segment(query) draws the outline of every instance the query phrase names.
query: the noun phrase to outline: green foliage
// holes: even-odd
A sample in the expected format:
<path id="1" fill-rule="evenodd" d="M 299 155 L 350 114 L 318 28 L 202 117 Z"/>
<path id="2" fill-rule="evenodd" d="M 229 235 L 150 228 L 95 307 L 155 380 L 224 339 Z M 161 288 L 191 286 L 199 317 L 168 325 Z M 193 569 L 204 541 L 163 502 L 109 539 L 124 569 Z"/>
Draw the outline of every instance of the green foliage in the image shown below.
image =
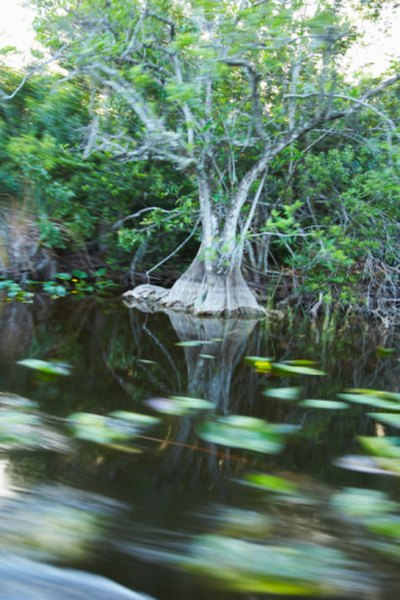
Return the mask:
<path id="1" fill-rule="evenodd" d="M 72 294 L 86 295 L 94 293 L 99 294 L 109 294 L 113 292 L 118 285 L 108 277 L 108 270 L 105 268 L 99 268 L 90 275 L 82 270 L 75 269 L 70 273 L 56 273 L 53 279 L 41 282 L 31 280 L 27 280 L 23 286 L 10 279 L 0 279 L 0 291 L 4 290 L 6 301 L 32 302 L 36 292 L 43 292 L 50 295 L 52 299 L 62 298 Z"/>
<path id="2" fill-rule="evenodd" d="M 148 405 L 158 412 L 176 416 L 193 415 L 207 411 L 213 410 L 214 407 L 212 403 L 203 399 L 179 396 L 173 396 L 169 398 L 154 398 L 147 401 Z"/>
<path id="3" fill-rule="evenodd" d="M 61 85 L 57 75 L 31 77 L 13 101 L 0 106 L 0 185 L 2 192 L 2 203 L 6 208 L 13 203 L 19 206 L 28 206 L 38 231 L 41 246 L 51 251 L 53 256 L 80 251 L 93 255 L 107 256 L 108 260 L 119 262 L 120 268 L 127 267 L 133 245 L 139 245 L 153 235 L 168 230 L 171 234 L 169 238 L 164 238 L 159 247 L 150 248 L 150 255 L 155 254 L 157 261 L 165 249 L 169 252 L 174 248 L 174 229 L 184 230 L 189 228 L 193 218 L 193 204 L 188 193 L 188 179 L 172 177 L 168 167 L 155 167 L 148 162 L 130 163 L 113 162 L 105 151 L 86 158 L 82 155 L 85 128 L 89 125 L 90 92 L 84 80 Z M 144 215 L 142 220 L 134 221 L 118 233 L 114 226 L 116 222 L 152 201 L 153 197 L 161 199 L 167 209 L 179 197 L 178 204 L 186 215 L 175 213 L 167 220 L 161 211 Z M 2 67 L 0 71 L 0 88 L 12 92 L 23 75 Z M 62 296 L 61 288 L 52 290 L 49 282 L 46 290 L 53 295 Z"/>
<path id="4" fill-rule="evenodd" d="M 379 2 L 355 3 L 358 19 L 351 23 L 343 3 L 325 0 L 306 7 L 302 0 L 258 2 L 191 0 L 185 3 L 173 0 L 115 1 L 30 0 L 37 11 L 36 27 L 40 43 L 59 54 L 59 64 L 76 79 L 50 75 L 31 77 L 13 101 L 0 106 L 0 183 L 6 204 L 13 198 L 31 204 L 42 247 L 58 256 L 78 252 L 99 256 L 123 268 L 155 264 L 182 243 L 207 211 L 199 211 L 199 175 L 207 175 L 213 224 L 218 223 L 211 242 L 200 258 L 214 264 L 228 248 L 221 235 L 241 184 L 264 155 L 269 157 L 258 177 L 269 167 L 252 231 L 246 237 L 250 273 L 267 270 L 271 262 L 293 278 L 291 294 L 311 306 L 319 297 L 324 307 L 332 303 L 370 310 L 379 294 L 392 301 L 398 292 L 399 204 L 398 95 L 387 87 L 384 94 L 375 95 L 361 117 L 356 119 L 355 108 L 377 81 L 364 75 L 356 85 L 341 71 L 341 61 L 356 38 L 363 18 L 378 17 Z M 260 181 L 255 177 L 246 193 L 237 230 L 227 244 L 237 245 Z M 75 285 L 47 281 L 46 291 L 57 298 L 71 291 L 84 292 L 97 291 L 92 282 Z M 20 75 L 5 68 L 0 71 L 0 89 L 10 92 L 18 86 Z M 187 255 L 194 254 L 201 234 L 196 231 Z M 327 116 L 349 112 L 345 122 Z M 298 128 L 303 134 L 286 142 Z M 228 258 L 219 264 L 228 267 Z"/>
<path id="5" fill-rule="evenodd" d="M 324 303 L 337 302 L 341 305 L 365 306 L 365 287 L 375 291 L 386 275 L 395 287 L 399 284 L 393 271 L 397 263 L 397 250 L 399 239 L 399 216 L 397 199 L 400 188 L 400 171 L 395 160 L 396 147 L 391 152 L 392 167 L 387 166 L 388 159 L 384 143 L 368 140 L 360 145 L 343 140 L 336 147 L 332 147 L 332 141 L 318 144 L 304 155 L 297 148 L 296 170 L 291 179 L 291 187 L 284 189 L 285 181 L 282 171 L 282 164 L 275 180 L 273 193 L 288 196 L 288 192 L 298 200 L 290 200 L 282 207 L 272 209 L 264 229 L 272 238 L 270 252 L 298 278 L 297 294 L 315 297 L 322 293 Z M 359 130 L 367 135 L 372 120 L 368 114 L 359 125 Z M 286 165 L 293 158 L 286 156 Z"/>
<path id="6" fill-rule="evenodd" d="M 323 376 L 327 374 L 323 371 L 319 370 L 309 366 L 310 363 L 315 364 L 311 361 L 303 360 L 294 360 L 278 362 L 272 362 L 271 358 L 253 357 L 249 356 L 245 358 L 254 368 L 257 372 L 270 374 L 273 376 L 278 377 L 302 375 L 313 376 Z M 279 397 L 283 397 L 282 394 L 287 394 L 287 399 L 295 399 L 299 397 L 299 388 L 284 388 L 285 391 L 281 390 Z"/>
<path id="7" fill-rule="evenodd" d="M 134 451 L 134 447 L 124 444 L 134 439 L 148 428 L 158 423 L 158 419 L 153 417 L 126 411 L 115 411 L 106 416 L 88 413 L 75 413 L 69 416 L 68 421 L 74 436 L 79 439 L 109 446 L 121 450 L 130 451 Z"/>
<path id="8" fill-rule="evenodd" d="M 67 376 L 71 374 L 71 370 L 69 364 L 55 361 L 47 361 L 31 358 L 19 360 L 18 364 L 41 372 L 46 374 L 53 375 L 57 375 Z"/>
<path id="9" fill-rule="evenodd" d="M 212 421 L 206 421 L 198 427 L 198 433 L 201 438 L 209 442 L 220 444 L 236 448 L 243 448 L 257 452 L 272 454 L 278 453 L 283 448 L 284 440 L 284 436 L 297 430 L 297 426 L 272 424 L 266 422 L 261 419 L 237 415 L 217 418 Z"/>
<path id="10" fill-rule="evenodd" d="M 31 302 L 34 294 L 23 289 L 21 285 L 12 280 L 8 279 L 0 279 L 0 294 L 2 290 L 5 292 L 5 298 L 8 300 L 16 300 L 22 302 Z"/>

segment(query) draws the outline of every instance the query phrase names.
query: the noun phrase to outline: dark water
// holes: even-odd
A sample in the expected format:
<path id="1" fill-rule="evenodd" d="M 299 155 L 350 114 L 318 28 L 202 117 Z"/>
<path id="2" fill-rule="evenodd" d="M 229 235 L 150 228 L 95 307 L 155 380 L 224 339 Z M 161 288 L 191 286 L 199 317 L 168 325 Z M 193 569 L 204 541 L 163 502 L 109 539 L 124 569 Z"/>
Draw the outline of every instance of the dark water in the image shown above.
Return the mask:
<path id="1" fill-rule="evenodd" d="M 400 354 L 397 334 L 357 321 L 313 324 L 299 317 L 257 322 L 224 322 L 163 315 L 148 315 L 123 307 L 117 302 L 72 299 L 0 305 L 0 547 L 1 600 L 29 598 L 129 598 L 128 589 L 161 599 L 219 599 L 294 596 L 353 598 L 397 598 L 400 594 L 398 567 L 400 556 L 399 478 L 393 471 L 400 470 L 397 430 L 367 415 L 377 409 L 350 402 L 344 411 L 300 405 L 304 399 L 339 400 L 335 395 L 350 387 L 394 391 L 399 390 Z M 269 357 L 287 367 L 294 360 L 313 360 L 326 376 L 298 374 L 244 361 L 245 356 Z M 16 362 L 28 358 L 64 362 L 72 367 L 69 376 L 45 374 Z M 391 441 L 391 449 L 378 458 L 361 447 L 360 437 Z M 264 396 L 266 390 L 286 388 L 300 396 L 293 400 Z M 158 423 L 132 423 L 127 419 L 126 411 L 159 418 Z M 234 415 L 258 418 L 273 424 L 267 432 L 259 430 L 259 422 L 228 420 Z M 207 409 L 188 408 L 186 397 L 205 399 L 213 405 Z M 187 346 L 175 345 L 183 340 L 203 340 L 209 343 Z M 88 575 L 98 574 L 126 588 L 112 588 L 111 582 Z M 118 418 L 109 414 L 124 410 Z M 176 395 L 184 400 L 167 400 Z"/>

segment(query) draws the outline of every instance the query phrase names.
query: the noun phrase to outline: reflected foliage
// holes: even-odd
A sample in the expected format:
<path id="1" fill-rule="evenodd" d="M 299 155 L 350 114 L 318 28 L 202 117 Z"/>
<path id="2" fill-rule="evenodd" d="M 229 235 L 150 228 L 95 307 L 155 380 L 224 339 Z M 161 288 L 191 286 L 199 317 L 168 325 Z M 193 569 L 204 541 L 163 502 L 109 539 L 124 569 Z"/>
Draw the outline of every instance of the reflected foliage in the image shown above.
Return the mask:
<path id="1" fill-rule="evenodd" d="M 348 348 L 352 330 L 346 329 L 330 337 L 306 322 L 293 329 L 287 322 L 247 323 L 178 319 L 123 311 L 113 306 L 63 300 L 55 305 L 10 305 L 0 316 L 7 332 L 0 349 L 5 361 L 0 371 L 1 387 L 15 393 L 2 393 L 0 400 L 0 503 L 2 548 L 16 555 L 98 570 L 133 589 L 142 589 L 157 598 L 245 598 L 254 593 L 268 596 L 397 597 L 400 499 L 395 483 L 400 472 L 400 443 L 397 426 L 399 396 L 395 386 L 400 368 L 397 351 L 382 359 L 374 352 L 378 344 L 398 348 L 396 333 L 362 330 L 364 336 Z M 21 365 L 26 356 L 45 369 L 54 367 L 53 357 L 70 366 L 68 378 Z M 263 363 L 275 364 L 275 357 L 284 365 L 301 370 L 276 374 Z M 302 369 L 324 370 L 326 376 L 311 376 Z M 357 361 L 350 361 L 361 346 Z M 4 580 L 12 582 L 12 569 Z M 19 337 L 26 322 L 25 337 Z"/>

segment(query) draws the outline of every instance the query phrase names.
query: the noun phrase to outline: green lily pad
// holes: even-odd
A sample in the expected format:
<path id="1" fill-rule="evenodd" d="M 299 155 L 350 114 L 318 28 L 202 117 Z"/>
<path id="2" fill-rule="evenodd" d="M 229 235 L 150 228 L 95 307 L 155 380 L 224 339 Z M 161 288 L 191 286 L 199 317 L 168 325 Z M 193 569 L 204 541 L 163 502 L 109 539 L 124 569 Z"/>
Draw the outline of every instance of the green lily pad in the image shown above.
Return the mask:
<path id="1" fill-rule="evenodd" d="M 330 410 L 341 410 L 348 409 L 349 405 L 344 402 L 334 401 L 319 399 L 306 399 L 300 403 L 300 406 L 311 408 Z"/>
<path id="2" fill-rule="evenodd" d="M 225 417 L 221 417 L 212 421 L 207 421 L 199 426 L 197 430 L 200 437 L 206 441 L 226 446 L 245 449 L 263 453 L 274 454 L 279 452 L 283 448 L 284 440 L 284 434 L 297 431 L 298 427 L 291 425 L 270 424 L 263 420 L 250 417 L 235 415 Z"/>
<path id="3" fill-rule="evenodd" d="M 389 391 L 361 388 L 350 388 L 345 390 L 347 392 L 369 396 L 373 396 L 374 397 L 392 401 L 400 401 L 400 393 L 393 392 Z"/>
<path id="4" fill-rule="evenodd" d="M 173 396 L 169 398 L 154 398 L 147 400 L 146 404 L 155 410 L 161 413 L 177 416 L 181 416 L 195 414 L 207 410 L 213 410 L 214 406 L 211 402 L 198 398 L 179 396 Z"/>
<path id="5" fill-rule="evenodd" d="M 252 473 L 253 474 L 247 474 L 244 479 L 246 483 L 247 482 L 252 486 L 271 492 L 283 494 L 295 494 L 298 488 L 295 484 L 288 480 L 278 476 Z"/>
<path id="6" fill-rule="evenodd" d="M 67 376 L 71 374 L 71 368 L 68 363 L 52 361 L 46 361 L 38 359 L 29 358 L 18 361 L 17 360 L 17 364 L 48 374 L 55 375 Z"/>
<path id="7" fill-rule="evenodd" d="M 368 417 L 369 416 L 385 424 L 396 428 L 400 428 L 400 415 L 398 414 L 375 413 L 368 413 Z"/>
<path id="8" fill-rule="evenodd" d="M 175 344 L 176 346 L 185 347 L 196 347 L 208 344 L 212 344 L 216 342 L 209 340 L 188 340 L 186 341 L 182 341 Z"/>
<path id="9" fill-rule="evenodd" d="M 319 370 L 309 367 L 300 365 L 295 365 L 284 363 L 272 363 L 272 371 L 273 375 L 290 375 L 296 375 L 319 376 L 324 376 L 327 374 L 323 371 Z"/>
<path id="10" fill-rule="evenodd" d="M 263 391 L 263 395 L 267 397 L 275 398 L 290 401 L 294 401 L 299 399 L 301 395 L 302 389 L 301 387 L 285 387 L 281 388 L 274 388 Z"/>
<path id="11" fill-rule="evenodd" d="M 247 594 L 268 594 L 288 596 L 343 596 L 360 597 L 368 587 L 368 579 L 362 570 L 356 568 L 356 564 L 340 551 L 317 544 L 262 544 L 220 535 L 202 535 L 194 540 L 181 564 L 188 571 L 202 574 L 216 583 L 219 588 L 228 589 Z"/>
<path id="12" fill-rule="evenodd" d="M 365 405 L 373 407 L 385 409 L 393 411 L 400 411 L 400 403 L 392 402 L 376 397 L 368 395 L 360 394 L 355 394 L 341 393 L 336 396 L 342 399 L 352 403 Z"/>

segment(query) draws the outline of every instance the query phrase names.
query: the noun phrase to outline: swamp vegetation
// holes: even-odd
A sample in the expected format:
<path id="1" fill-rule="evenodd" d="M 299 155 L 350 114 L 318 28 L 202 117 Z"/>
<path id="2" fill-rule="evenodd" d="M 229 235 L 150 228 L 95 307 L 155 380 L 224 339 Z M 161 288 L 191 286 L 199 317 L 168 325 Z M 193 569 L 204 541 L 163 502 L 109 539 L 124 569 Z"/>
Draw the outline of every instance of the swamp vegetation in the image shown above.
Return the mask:
<path id="1" fill-rule="evenodd" d="M 95 279 L 97 270 L 106 268 L 106 279 L 117 279 L 124 289 L 141 283 L 163 285 L 170 291 L 157 299 L 158 287 L 151 292 L 160 305 L 201 314 L 262 314 L 266 301 L 307 308 L 315 316 L 330 304 L 379 318 L 387 324 L 398 318 L 399 173 L 398 168 L 398 64 L 396 57 L 379 77 L 351 70 L 350 53 L 370 41 L 362 36 L 366 24 L 379 23 L 385 14 L 380 2 L 353 2 L 351 7 L 327 0 L 312 4 L 303 1 L 235 2 L 159 0 L 125 3 L 31 0 L 37 16 L 35 24 L 43 54 L 25 74 L 7 69 L 7 47 L 0 75 L 0 175 L 2 204 L 0 269 L 4 277 L 25 285 L 27 280 L 57 281 L 56 275 L 81 270 Z"/>
<path id="2" fill-rule="evenodd" d="M 351 68 L 351 52 L 366 43 L 365 24 L 380 26 L 399 8 L 395 2 L 275 0 L 32 0 L 39 49 L 26 69 L 16 70 L 7 65 L 11 47 L 0 50 L 0 600 L 155 599 L 222 600 L 291 597 L 391 600 L 399 596 L 400 526 L 400 353 L 399 62 L 396 56 L 378 76 Z"/>
<path id="3" fill-rule="evenodd" d="M 350 598 L 394 598 L 399 591 L 399 435 L 400 395 L 395 390 L 400 372 L 399 337 L 358 319 L 343 325 L 333 318 L 318 325 L 308 318 L 292 323 L 290 319 L 266 321 L 201 319 L 175 313 L 148 315 L 113 302 L 70 298 L 54 301 L 43 299 L 32 304 L 8 303 L 1 306 L 1 453 L 0 524 L 2 553 L 17 557 L 12 569 L 0 553 L 0 566 L 11 591 L 22 571 L 26 574 L 18 589 L 55 585 L 57 597 L 71 599 L 74 587 L 65 587 L 66 567 L 75 569 L 74 585 L 81 590 L 87 585 L 99 586 L 99 597 L 112 598 L 105 576 L 129 589 L 158 598 L 248 598 L 253 595 Z M 104 577 L 91 580 L 86 570 Z"/>

